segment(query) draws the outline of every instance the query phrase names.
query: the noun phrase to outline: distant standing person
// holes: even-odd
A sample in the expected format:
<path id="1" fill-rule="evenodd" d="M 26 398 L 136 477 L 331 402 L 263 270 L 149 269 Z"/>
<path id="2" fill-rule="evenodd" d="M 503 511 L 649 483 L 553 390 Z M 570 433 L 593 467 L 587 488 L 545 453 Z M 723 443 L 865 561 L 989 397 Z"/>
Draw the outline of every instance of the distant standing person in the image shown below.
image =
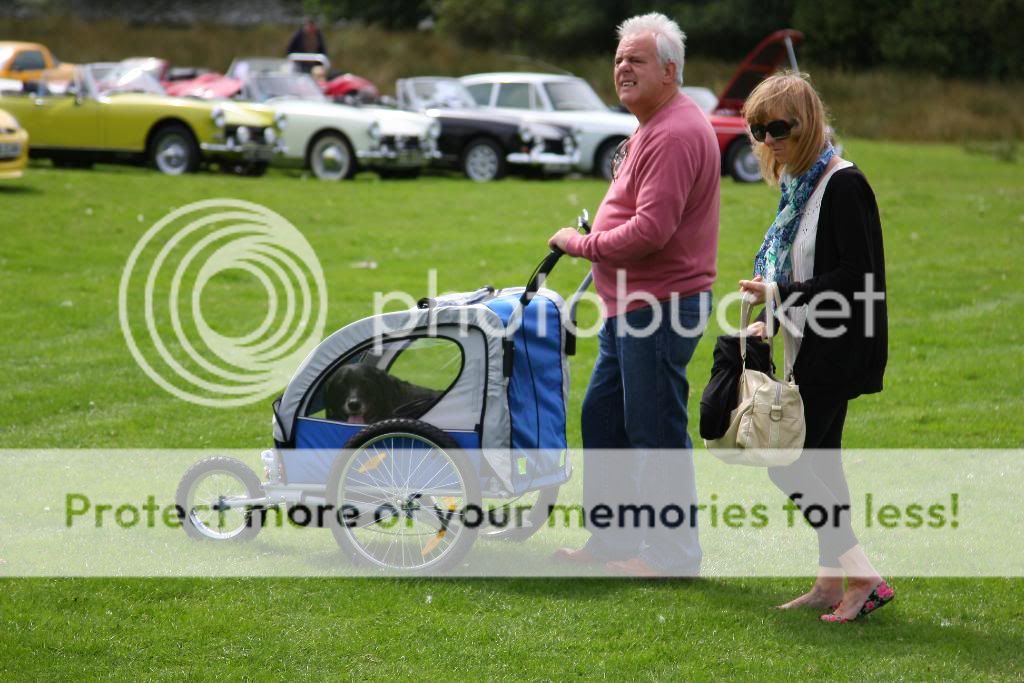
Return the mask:
<path id="1" fill-rule="evenodd" d="M 306 16 L 303 21 L 303 25 L 294 33 L 287 46 L 286 54 L 297 53 L 312 53 L 321 54 L 327 57 L 327 49 L 321 32 L 312 17 Z"/>
<path id="2" fill-rule="evenodd" d="M 677 507 L 688 512 L 681 525 L 622 521 L 611 526 L 587 524 L 591 537 L 582 548 L 558 550 L 556 559 L 576 563 L 605 562 L 610 570 L 631 576 L 698 575 L 702 556 L 691 505 L 697 504 L 687 406 L 689 389 L 686 370 L 710 313 L 712 284 L 716 275 L 721 160 L 714 131 L 700 108 L 681 91 L 685 38 L 676 23 L 656 12 L 627 19 L 619 28 L 613 75 L 618 98 L 639 119 L 639 128 L 620 148 L 613 163 L 613 180 L 595 216 L 592 234 L 584 236 L 567 227 L 551 237 L 549 245 L 593 262 L 594 285 L 606 310 L 598 341 L 598 356 L 582 406 L 582 437 L 584 450 L 583 507 L 595 511 L 609 503 L 609 495 L 664 512 Z"/>

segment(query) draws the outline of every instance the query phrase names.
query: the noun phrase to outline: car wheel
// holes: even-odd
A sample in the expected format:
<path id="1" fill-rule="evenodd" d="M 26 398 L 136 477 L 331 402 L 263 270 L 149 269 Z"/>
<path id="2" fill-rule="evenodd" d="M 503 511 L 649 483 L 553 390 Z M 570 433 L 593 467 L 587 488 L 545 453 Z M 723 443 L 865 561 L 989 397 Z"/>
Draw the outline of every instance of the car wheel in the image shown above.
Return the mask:
<path id="1" fill-rule="evenodd" d="M 462 169 L 466 177 L 476 182 L 487 182 L 501 178 L 505 173 L 505 161 L 501 148 L 493 141 L 484 138 L 480 138 L 470 142 L 466 147 L 462 156 Z"/>
<path id="2" fill-rule="evenodd" d="M 735 181 L 750 183 L 757 182 L 762 179 L 759 162 L 751 147 L 749 141 L 743 138 L 739 138 L 731 144 L 727 150 L 726 159 L 726 168 Z"/>
<path id="3" fill-rule="evenodd" d="M 355 172 L 354 156 L 347 140 L 339 133 L 328 132 L 320 135 L 311 143 L 307 156 L 307 165 L 315 176 L 321 180 L 334 181 L 351 178 Z"/>
<path id="4" fill-rule="evenodd" d="M 594 174 L 610 182 L 613 178 L 613 160 L 618 147 L 624 138 L 616 138 L 607 140 L 601 144 L 595 156 L 594 165 Z"/>
<path id="5" fill-rule="evenodd" d="M 161 128 L 153 135 L 149 147 L 149 160 L 151 165 L 159 171 L 168 175 L 179 175 L 196 171 L 199 165 L 199 149 L 190 131 L 184 126 L 177 124 L 172 124 Z"/>

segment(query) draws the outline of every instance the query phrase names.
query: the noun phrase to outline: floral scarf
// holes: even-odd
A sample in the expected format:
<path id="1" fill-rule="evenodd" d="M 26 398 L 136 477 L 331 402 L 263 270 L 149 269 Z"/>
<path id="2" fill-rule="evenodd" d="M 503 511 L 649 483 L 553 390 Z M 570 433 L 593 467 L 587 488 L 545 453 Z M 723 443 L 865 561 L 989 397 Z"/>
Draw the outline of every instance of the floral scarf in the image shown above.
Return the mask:
<path id="1" fill-rule="evenodd" d="M 835 152 L 831 144 L 827 144 L 819 157 L 809 170 L 795 179 L 784 174 L 780 184 L 782 194 L 776 216 L 766 234 L 763 242 L 754 260 L 754 274 L 762 276 L 766 282 L 776 282 L 787 285 L 792 275 L 792 247 L 807 200 L 813 192 L 817 183 Z"/>

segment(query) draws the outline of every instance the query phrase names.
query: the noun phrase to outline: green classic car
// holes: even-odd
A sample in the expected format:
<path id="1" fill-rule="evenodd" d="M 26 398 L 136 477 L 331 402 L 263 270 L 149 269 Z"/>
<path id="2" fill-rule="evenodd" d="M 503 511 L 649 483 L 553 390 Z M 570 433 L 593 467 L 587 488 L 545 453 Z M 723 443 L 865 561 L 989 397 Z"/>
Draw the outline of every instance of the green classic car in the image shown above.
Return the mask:
<path id="1" fill-rule="evenodd" d="M 14 115 L 32 138 L 31 157 L 51 158 L 56 166 L 89 166 L 94 162 L 147 164 L 171 176 L 195 171 L 203 164 L 215 163 L 224 170 L 251 175 L 261 175 L 276 152 L 280 151 L 280 127 L 284 124 L 271 109 L 258 105 L 168 97 L 155 79 L 141 71 L 97 64 L 76 67 L 70 81 L 66 74 L 45 75 L 37 82 L 0 92 L 0 107 Z"/>

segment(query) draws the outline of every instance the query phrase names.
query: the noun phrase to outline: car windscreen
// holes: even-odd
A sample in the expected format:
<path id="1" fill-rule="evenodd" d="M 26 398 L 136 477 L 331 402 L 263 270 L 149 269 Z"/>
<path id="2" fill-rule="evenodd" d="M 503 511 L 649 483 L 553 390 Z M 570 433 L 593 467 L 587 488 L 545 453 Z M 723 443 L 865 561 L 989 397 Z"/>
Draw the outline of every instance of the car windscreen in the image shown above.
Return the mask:
<path id="1" fill-rule="evenodd" d="M 465 87 L 460 82 L 453 80 L 421 80 L 413 82 L 413 91 L 418 104 L 424 107 L 463 108 L 476 108 L 476 103 Z"/>
<path id="2" fill-rule="evenodd" d="M 121 66 L 126 69 L 138 69 L 143 71 L 150 75 L 154 79 L 159 81 L 163 71 L 163 62 L 154 58 L 130 58 L 120 62 Z"/>
<path id="3" fill-rule="evenodd" d="M 229 68 L 227 75 L 232 78 L 243 80 L 251 74 L 282 74 L 297 73 L 295 64 L 286 59 L 276 59 L 262 58 L 260 59 L 252 59 L 236 60 Z"/>
<path id="4" fill-rule="evenodd" d="M 107 94 L 131 92 L 164 95 L 165 91 L 158 81 L 142 68 L 127 68 L 121 67 L 108 70 L 104 67 L 95 70 L 89 69 L 89 74 L 99 94 Z"/>
<path id="5" fill-rule="evenodd" d="M 605 111 L 609 109 L 586 82 L 580 80 L 546 82 L 544 86 L 554 110 L 561 111 L 596 110 Z"/>
<path id="6" fill-rule="evenodd" d="M 258 100 L 263 101 L 275 98 L 284 98 L 322 101 L 326 99 L 321 90 L 314 80 L 307 75 L 291 74 L 272 75 L 266 74 L 251 77 L 248 84 Z"/>

